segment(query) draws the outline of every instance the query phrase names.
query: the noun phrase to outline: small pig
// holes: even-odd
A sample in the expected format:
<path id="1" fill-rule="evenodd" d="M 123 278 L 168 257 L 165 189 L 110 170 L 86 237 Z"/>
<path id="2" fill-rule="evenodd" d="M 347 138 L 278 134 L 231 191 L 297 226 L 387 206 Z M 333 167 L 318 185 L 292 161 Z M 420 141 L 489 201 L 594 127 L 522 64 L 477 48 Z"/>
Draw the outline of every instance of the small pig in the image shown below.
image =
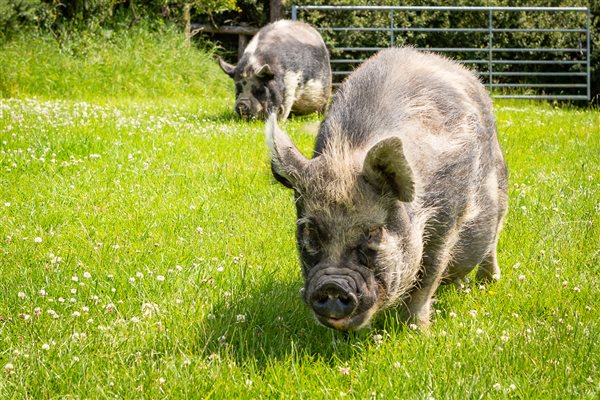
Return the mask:
<path id="1" fill-rule="evenodd" d="M 377 311 L 398 305 L 404 320 L 426 329 L 430 322 L 432 298 L 441 283 L 459 282 L 478 264 L 477 279 L 484 281 L 498 280 L 500 275 L 496 254 L 497 241 L 507 209 L 507 170 L 497 137 L 490 98 L 477 78 L 460 65 L 442 57 L 408 48 L 395 48 L 381 51 L 356 69 L 336 93 L 318 134 L 312 159 L 307 159 L 277 125 L 275 117 L 268 119 L 266 130 L 273 174 L 278 181 L 294 190 L 297 213 L 297 244 L 305 282 L 303 297 L 321 324 L 339 330 L 356 330 L 368 325 Z"/>
<path id="2" fill-rule="evenodd" d="M 263 118 L 275 112 L 280 120 L 286 120 L 290 113 L 304 114 L 324 111 L 331 93 L 331 71 L 328 51 L 319 33 L 305 22 L 281 20 L 263 27 L 248 44 L 237 66 L 232 65 L 219 58 L 219 63 L 222 70 L 234 80 L 236 93 L 235 110 L 242 117 Z"/>

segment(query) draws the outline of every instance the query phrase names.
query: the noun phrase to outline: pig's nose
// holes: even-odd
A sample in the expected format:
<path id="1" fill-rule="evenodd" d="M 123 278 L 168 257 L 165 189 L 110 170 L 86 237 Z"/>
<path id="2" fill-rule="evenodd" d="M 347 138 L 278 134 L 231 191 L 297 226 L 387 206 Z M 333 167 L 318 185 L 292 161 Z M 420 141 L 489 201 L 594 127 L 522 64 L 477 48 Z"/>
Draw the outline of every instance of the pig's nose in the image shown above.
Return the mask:
<path id="1" fill-rule="evenodd" d="M 340 319 L 351 315 L 356 308 L 358 303 L 356 295 L 336 284 L 329 283 L 331 284 L 325 284 L 316 290 L 311 296 L 310 303 L 315 313 L 328 318 Z"/>
<path id="2" fill-rule="evenodd" d="M 250 109 L 249 104 L 248 104 L 244 102 L 241 102 L 236 105 L 236 109 L 235 109 L 238 114 L 242 116 L 246 116 L 250 114 Z"/>

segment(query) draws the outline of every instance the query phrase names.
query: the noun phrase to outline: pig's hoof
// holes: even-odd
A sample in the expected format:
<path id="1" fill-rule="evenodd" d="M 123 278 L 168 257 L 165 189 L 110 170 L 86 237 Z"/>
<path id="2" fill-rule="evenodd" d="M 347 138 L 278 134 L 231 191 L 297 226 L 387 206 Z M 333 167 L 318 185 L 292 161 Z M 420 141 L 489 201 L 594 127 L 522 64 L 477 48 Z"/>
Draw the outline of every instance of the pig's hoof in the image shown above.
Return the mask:
<path id="1" fill-rule="evenodd" d="M 461 291 L 461 292 L 466 290 L 466 287 L 470 281 L 471 280 L 467 277 L 462 277 L 464 278 L 455 278 L 452 282 L 452 283 L 455 287 L 457 291 Z"/>
<path id="2" fill-rule="evenodd" d="M 499 269 L 495 272 L 489 271 L 480 267 L 477 271 L 476 276 L 476 280 L 484 284 L 488 283 L 492 283 L 500 280 L 500 276 L 501 276 Z"/>

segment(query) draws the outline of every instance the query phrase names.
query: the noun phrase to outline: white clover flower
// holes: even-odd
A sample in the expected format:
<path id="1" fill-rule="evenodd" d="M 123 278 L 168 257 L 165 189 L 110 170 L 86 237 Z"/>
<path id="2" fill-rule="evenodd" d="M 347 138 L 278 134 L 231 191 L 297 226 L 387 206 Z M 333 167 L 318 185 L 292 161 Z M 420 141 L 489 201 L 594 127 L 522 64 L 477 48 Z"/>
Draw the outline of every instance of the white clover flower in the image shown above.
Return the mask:
<path id="1" fill-rule="evenodd" d="M 416 324 L 412 323 L 409 326 L 409 328 L 412 330 L 417 330 L 418 328 L 418 326 Z"/>
<path id="2" fill-rule="evenodd" d="M 46 343 L 44 343 L 41 348 L 46 351 L 50 350 L 50 345 Z"/>
<path id="3" fill-rule="evenodd" d="M 47 292 L 43 289 L 42 288 L 39 292 L 40 296 L 44 297 L 47 296 Z"/>
<path id="4" fill-rule="evenodd" d="M 24 299 L 26 296 L 27 295 L 23 292 L 18 292 L 18 296 L 20 299 Z"/>
<path id="5" fill-rule="evenodd" d="M 493 389 L 498 390 L 500 390 L 502 387 L 500 383 L 496 383 L 493 385 Z"/>
<path id="6" fill-rule="evenodd" d="M 87 271 L 83 273 L 83 277 L 87 279 L 90 279 L 91 278 L 91 274 Z"/>
<path id="7" fill-rule="evenodd" d="M 471 317 L 475 318 L 477 315 L 477 310 L 470 310 L 469 313 Z"/>
<path id="8" fill-rule="evenodd" d="M 6 374 L 10 375 L 14 373 L 14 367 L 12 363 L 7 363 L 6 365 L 5 363 L 4 369 Z"/>
<path id="9" fill-rule="evenodd" d="M 158 379 L 158 383 L 161 385 L 164 385 L 162 384 L 166 383 L 166 379 L 162 377 Z"/>
<path id="10" fill-rule="evenodd" d="M 135 279 L 136 280 L 134 277 L 130 277 L 129 280 L 131 283 L 135 283 Z"/>
<path id="11" fill-rule="evenodd" d="M 158 275 L 156 278 L 158 281 L 163 282 L 165 279 L 166 278 L 162 275 Z"/>
<path id="12" fill-rule="evenodd" d="M 146 303 L 142 304 L 142 316 L 145 318 L 151 318 L 154 314 L 159 312 L 159 308 L 157 304 L 155 303 Z"/>
<path id="13" fill-rule="evenodd" d="M 377 345 L 381 345 L 383 342 L 383 336 L 381 334 L 377 334 L 373 336 L 373 342 Z"/>
<path id="14" fill-rule="evenodd" d="M 79 280 L 78 276 L 72 276 L 71 280 L 74 282 L 78 282 Z"/>
<path id="15" fill-rule="evenodd" d="M 130 321 L 133 323 L 139 323 L 140 321 L 140 319 L 139 318 L 134 316 L 135 317 L 132 317 Z"/>
<path id="16" fill-rule="evenodd" d="M 483 334 L 484 331 L 482 329 L 479 328 L 476 330 L 476 334 L 479 335 Z"/>
<path id="17" fill-rule="evenodd" d="M 523 274 L 521 274 L 518 279 L 521 281 L 525 280 L 526 278 L 527 277 Z"/>
<path id="18" fill-rule="evenodd" d="M 106 311 L 111 312 L 113 312 L 115 309 L 116 308 L 114 304 L 112 303 L 110 303 L 105 306 Z"/>
<path id="19" fill-rule="evenodd" d="M 42 238 L 40 237 L 35 237 L 34 240 L 35 243 L 40 243 L 42 242 Z"/>
<path id="20" fill-rule="evenodd" d="M 139 272 L 137 272 L 136 275 L 137 278 L 142 279 L 143 279 L 144 276 L 143 273 Z"/>
<path id="21" fill-rule="evenodd" d="M 458 315 L 454 312 L 450 312 L 449 315 L 451 318 L 456 318 L 457 316 Z"/>
<path id="22" fill-rule="evenodd" d="M 77 293 L 77 289 L 75 288 L 71 288 L 70 290 L 71 294 L 75 294 Z"/>

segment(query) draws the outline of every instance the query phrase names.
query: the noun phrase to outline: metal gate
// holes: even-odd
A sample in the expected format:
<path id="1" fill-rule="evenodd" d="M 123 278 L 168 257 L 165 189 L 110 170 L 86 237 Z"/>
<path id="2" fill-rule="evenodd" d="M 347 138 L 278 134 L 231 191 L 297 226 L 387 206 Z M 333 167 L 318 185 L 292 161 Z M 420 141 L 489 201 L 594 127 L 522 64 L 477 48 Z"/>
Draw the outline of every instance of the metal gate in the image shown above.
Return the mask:
<path id="1" fill-rule="evenodd" d="M 590 10 L 584 7 L 469 7 L 387 6 L 302 6 L 292 5 L 292 19 L 308 21 L 321 32 L 331 52 L 331 62 L 336 84 L 369 56 L 383 48 L 400 45 L 412 45 L 418 49 L 441 53 L 462 63 L 479 72 L 480 78 L 496 98 L 560 99 L 571 100 L 591 100 L 590 49 Z M 333 26 L 329 23 L 335 15 L 335 21 L 350 21 L 357 26 Z"/>

